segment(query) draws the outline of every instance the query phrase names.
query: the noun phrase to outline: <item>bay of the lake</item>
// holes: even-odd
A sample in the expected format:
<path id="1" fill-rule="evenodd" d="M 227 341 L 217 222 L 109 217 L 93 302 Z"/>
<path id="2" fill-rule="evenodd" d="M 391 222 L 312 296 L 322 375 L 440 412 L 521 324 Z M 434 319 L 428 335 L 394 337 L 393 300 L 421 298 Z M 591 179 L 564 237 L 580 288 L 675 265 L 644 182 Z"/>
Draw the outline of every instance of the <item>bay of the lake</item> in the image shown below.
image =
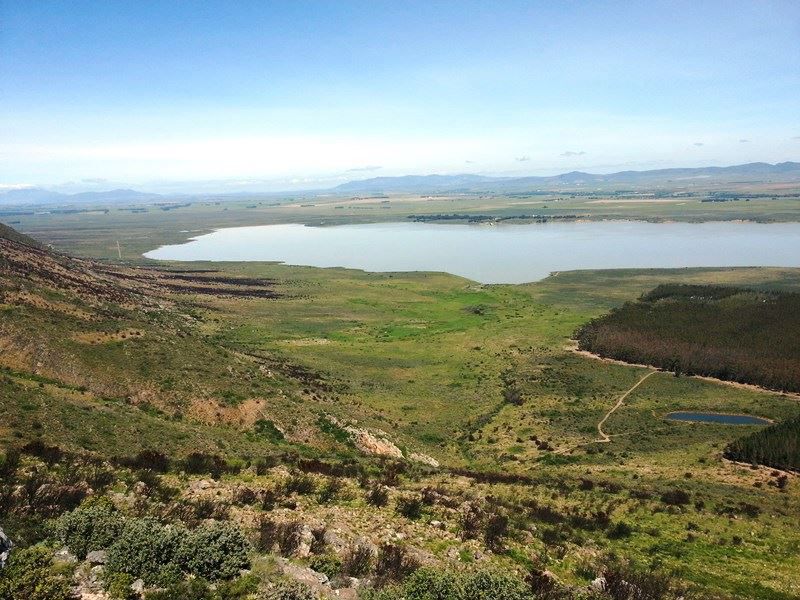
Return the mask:
<path id="1" fill-rule="evenodd" d="M 345 267 L 377 272 L 418 271 L 442 271 L 463 276 L 481 283 L 522 283 L 541 279 L 553 272 L 580 269 L 764 266 L 800 267 L 800 223 L 761 224 L 752 222 L 658 223 L 635 221 L 581 221 L 492 225 L 436 224 L 407 222 L 346 225 L 322 227 L 288 224 L 227 228 L 196 237 L 184 244 L 163 246 L 145 254 L 147 258 L 183 261 L 272 261 L 319 267 Z"/>

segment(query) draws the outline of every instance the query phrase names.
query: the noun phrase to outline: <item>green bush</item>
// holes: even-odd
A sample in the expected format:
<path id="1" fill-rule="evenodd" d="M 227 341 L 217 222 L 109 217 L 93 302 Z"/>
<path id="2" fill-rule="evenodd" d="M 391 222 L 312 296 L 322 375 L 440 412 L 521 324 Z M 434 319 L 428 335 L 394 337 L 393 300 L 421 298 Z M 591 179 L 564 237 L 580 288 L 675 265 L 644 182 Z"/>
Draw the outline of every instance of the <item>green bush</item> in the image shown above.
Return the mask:
<path id="1" fill-rule="evenodd" d="M 406 599 L 407 597 L 404 593 L 403 588 L 395 585 L 391 585 L 380 589 L 374 588 L 363 588 L 358 591 L 358 600 L 396 600 L 400 598 Z"/>
<path id="2" fill-rule="evenodd" d="M 222 581 L 217 584 L 217 594 L 218 600 L 241 600 L 252 597 L 258 590 L 260 583 L 259 577 L 252 573 L 240 577 L 229 581 Z"/>
<path id="3" fill-rule="evenodd" d="M 263 592 L 258 596 L 259 600 L 317 600 L 318 596 L 309 586 L 298 581 L 288 580 L 283 580 L 274 584 L 272 588 Z"/>
<path id="4" fill-rule="evenodd" d="M 175 583 L 164 589 L 150 592 L 145 595 L 145 600 L 216 600 L 213 592 L 203 580 L 196 579 L 192 579 L 183 582 Z"/>
<path id="5" fill-rule="evenodd" d="M 338 575 L 339 575 L 342 569 L 342 561 L 336 554 L 323 554 L 312 557 L 309 566 L 313 570 L 326 575 L 330 579 L 332 579 Z"/>
<path id="6" fill-rule="evenodd" d="M 529 600 L 532 596 L 523 581 L 509 575 L 487 571 L 478 571 L 468 578 L 464 586 L 464 597 L 469 600 L 495 600 L 501 598 L 505 600 Z"/>
<path id="7" fill-rule="evenodd" d="M 342 568 L 342 572 L 352 577 L 363 577 L 371 571 L 375 558 L 374 554 L 371 548 L 365 544 L 359 543 L 350 549 L 343 560 Z"/>
<path id="8" fill-rule="evenodd" d="M 421 517 L 423 505 L 421 498 L 415 496 L 399 497 L 396 506 L 396 512 L 405 517 L 412 520 L 416 520 Z"/>
<path id="9" fill-rule="evenodd" d="M 180 528 L 163 526 L 150 517 L 141 519 L 131 519 L 126 522 L 118 539 L 109 547 L 106 568 L 108 573 L 126 573 L 136 578 L 141 578 L 149 585 L 168 585 L 179 581 L 182 576 L 177 560 L 177 555 L 186 532 Z"/>
<path id="10" fill-rule="evenodd" d="M 463 578 L 450 571 L 444 571 L 428 568 L 422 568 L 411 574 L 407 579 L 404 586 L 405 598 L 409 600 L 464 600 Z"/>
<path id="11" fill-rule="evenodd" d="M 109 500 L 103 497 L 95 501 L 89 502 L 62 516 L 56 521 L 55 532 L 59 539 L 80 559 L 84 559 L 90 551 L 108 548 L 119 535 L 123 527 L 123 520 Z"/>
<path id="12" fill-rule="evenodd" d="M 250 546 L 241 530 L 235 526 L 223 523 L 215 523 L 210 525 L 202 526 L 190 532 L 185 537 L 179 549 L 179 562 L 188 573 L 211 581 L 230 579 L 238 575 L 241 570 L 250 566 L 248 555 Z"/>
<path id="13" fill-rule="evenodd" d="M 139 595 L 130 588 L 135 579 L 131 575 L 124 573 L 114 573 L 107 576 L 105 580 L 105 587 L 111 600 L 137 600 Z"/>
<path id="14" fill-rule="evenodd" d="M 53 564 L 51 549 L 41 545 L 38 545 L 12 552 L 7 564 L 0 572 L 0 600 L 66 600 L 71 598 L 69 583 L 69 579 L 63 569 L 56 568 Z"/>

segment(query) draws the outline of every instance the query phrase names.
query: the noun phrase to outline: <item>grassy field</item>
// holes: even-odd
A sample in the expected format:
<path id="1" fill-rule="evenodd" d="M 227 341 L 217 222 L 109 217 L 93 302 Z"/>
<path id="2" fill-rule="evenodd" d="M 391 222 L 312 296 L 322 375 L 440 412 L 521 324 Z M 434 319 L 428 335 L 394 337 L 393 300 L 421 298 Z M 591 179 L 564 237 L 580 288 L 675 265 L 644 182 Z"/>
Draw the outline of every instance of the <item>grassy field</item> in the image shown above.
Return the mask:
<path id="1" fill-rule="evenodd" d="M 732 285 L 800 291 L 799 269 L 713 269 L 574 271 L 526 285 L 482 285 L 444 274 L 410 273 L 381 274 L 258 263 L 192 263 L 191 270 L 269 281 L 277 298 L 236 298 L 222 294 L 165 294 L 160 307 L 96 305 L 69 292 L 27 286 L 47 302 L 9 301 L 20 281 L 4 281 L 6 300 L 0 307 L 0 338 L 3 342 L 0 439 L 5 447 L 33 439 L 112 457 L 157 447 L 177 457 L 195 451 L 218 453 L 241 462 L 282 452 L 359 461 L 367 459 L 320 415 L 329 414 L 389 439 L 408 456 L 416 451 L 436 459 L 443 467 L 403 483 L 404 493 L 437 484 L 460 496 L 495 498 L 508 508 L 517 528 L 506 553 L 484 559 L 511 569 L 534 562 L 544 565 L 567 583 L 586 584 L 589 555 L 614 551 L 643 565 L 661 567 L 719 597 L 794 598 L 798 593 L 800 488 L 794 479 L 780 491 L 769 469 L 738 466 L 721 458 L 725 445 L 756 427 L 667 422 L 663 415 L 676 409 L 754 414 L 778 421 L 800 414 L 796 397 L 658 372 L 633 391 L 603 425 L 611 442 L 597 443 L 599 421 L 648 370 L 584 357 L 573 352 L 572 334 L 583 324 L 663 283 Z M 132 253 L 178 237 L 179 209 L 161 215 L 132 215 L 105 228 L 98 224 L 109 215 L 76 216 L 55 225 L 30 226 L 46 240 L 84 255 L 110 256 L 112 238 L 150 229 L 154 217 L 163 219 L 158 229 L 122 244 Z M 431 555 L 445 561 L 466 547 L 451 536 L 429 535 L 408 525 Z M 336 510 L 335 519 L 351 528 L 367 527 L 366 509 L 345 503 Z M 516 475 L 521 483 L 469 481 L 463 470 Z M 661 498 L 674 489 L 686 490 L 689 501 L 672 505 Z M 306 516 L 334 518 L 327 508 L 308 505 Z M 257 421 L 270 421 L 282 435 L 264 434 Z M 621 534 L 608 532 L 622 522 Z"/>
<path id="2" fill-rule="evenodd" d="M 696 196 L 683 198 L 633 198 L 597 193 L 502 196 L 468 194 L 443 196 L 396 195 L 363 198 L 334 196 L 292 197 L 258 196 L 230 199 L 205 198 L 176 201 L 163 206 L 152 205 L 107 207 L 87 207 L 81 212 L 64 213 L 53 207 L 37 208 L 25 207 L 0 209 L 0 220 L 58 248 L 78 255 L 117 259 L 120 253 L 125 260 L 138 260 L 142 253 L 165 244 L 175 244 L 217 228 L 261 224 L 294 223 L 322 226 L 350 223 L 368 223 L 406 220 L 410 215 L 464 215 L 464 220 L 481 215 L 500 218 L 542 216 L 548 217 L 573 216 L 585 219 L 634 219 L 654 221 L 678 221 L 745 220 L 776 222 L 800 220 L 800 196 L 790 195 L 796 189 L 782 189 L 774 192 L 762 186 L 751 190 L 742 190 L 741 200 L 722 202 L 704 202 L 708 194 L 700 189 Z M 527 218 L 513 219 L 509 222 L 526 222 Z"/>

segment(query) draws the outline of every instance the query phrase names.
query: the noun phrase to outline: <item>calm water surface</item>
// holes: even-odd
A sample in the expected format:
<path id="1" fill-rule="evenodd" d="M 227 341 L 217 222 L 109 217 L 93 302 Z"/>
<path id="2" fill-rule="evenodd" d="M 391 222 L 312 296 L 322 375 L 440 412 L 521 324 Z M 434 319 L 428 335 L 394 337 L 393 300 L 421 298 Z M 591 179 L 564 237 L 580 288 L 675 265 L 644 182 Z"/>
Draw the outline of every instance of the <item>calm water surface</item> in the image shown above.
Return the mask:
<path id="1" fill-rule="evenodd" d="M 746 415 L 733 415 L 714 413 L 688 412 L 674 412 L 666 414 L 666 418 L 672 420 L 713 423 L 717 423 L 733 425 L 766 425 L 771 424 L 769 420 L 757 417 Z"/>
<path id="2" fill-rule="evenodd" d="M 249 261 L 278 261 L 290 264 L 323 267 L 347 267 L 379 272 L 396 271 L 443 271 L 463 276 L 482 283 L 519 283 L 538 280 L 552 272 L 579 269 L 692 267 L 709 266 L 800 266 L 800 223 L 761 224 L 733 222 L 691 223 L 652 223 L 629 221 L 596 221 L 494 226 L 414 223 L 410 222 L 314 227 L 295 224 L 228 228 L 195 238 L 186 244 L 161 247 L 146 254 L 149 258 L 170 260 Z"/>

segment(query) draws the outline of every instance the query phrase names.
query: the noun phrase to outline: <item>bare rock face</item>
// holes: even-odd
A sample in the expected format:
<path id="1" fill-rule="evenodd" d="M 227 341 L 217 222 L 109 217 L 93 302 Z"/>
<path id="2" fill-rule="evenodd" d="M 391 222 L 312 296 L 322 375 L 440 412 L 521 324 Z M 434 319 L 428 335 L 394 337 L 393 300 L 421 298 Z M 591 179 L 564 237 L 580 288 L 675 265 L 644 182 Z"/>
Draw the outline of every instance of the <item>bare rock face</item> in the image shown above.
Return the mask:
<path id="1" fill-rule="evenodd" d="M 343 429 L 348 433 L 353 443 L 359 450 L 365 454 L 383 456 L 387 456 L 395 458 L 403 458 L 403 453 L 394 443 L 389 440 L 387 434 L 381 431 L 370 432 L 369 430 L 344 423 L 331 415 L 327 415 L 327 419 L 334 425 Z"/>
<path id="2" fill-rule="evenodd" d="M 83 600 L 108 600 L 108 596 L 103 587 L 103 567 L 99 565 L 91 566 L 89 562 L 83 562 L 75 572 L 73 582 L 72 592 L 74 597 Z"/>
<path id="3" fill-rule="evenodd" d="M 10 539 L 4 532 L 1 528 L 0 530 L 0 568 L 4 567 L 10 555 L 11 551 L 13 547 L 13 543 Z"/>
<path id="4" fill-rule="evenodd" d="M 95 565 L 105 565 L 107 558 L 107 554 L 105 550 L 97 550 L 87 553 L 86 559 L 90 564 Z"/>
<path id="5" fill-rule="evenodd" d="M 76 556 L 70 552 L 68 548 L 64 547 L 54 553 L 53 557 L 54 563 L 67 564 L 76 564 L 79 562 Z"/>
<path id="6" fill-rule="evenodd" d="M 408 458 L 413 461 L 433 467 L 437 469 L 440 465 L 439 461 L 428 455 L 422 453 L 418 453 L 414 452 L 409 454 Z"/>

